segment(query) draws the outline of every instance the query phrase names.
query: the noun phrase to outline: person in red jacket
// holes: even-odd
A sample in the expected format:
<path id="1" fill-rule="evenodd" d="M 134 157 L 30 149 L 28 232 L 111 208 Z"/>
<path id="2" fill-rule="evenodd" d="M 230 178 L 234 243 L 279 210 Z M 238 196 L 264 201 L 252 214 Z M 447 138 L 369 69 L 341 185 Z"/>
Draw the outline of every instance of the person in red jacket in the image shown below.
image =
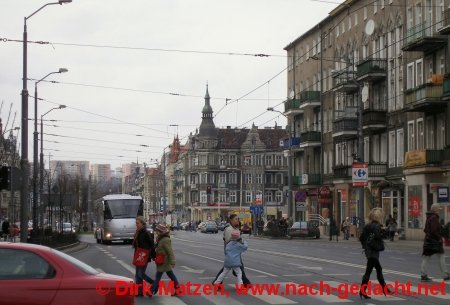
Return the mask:
<path id="1" fill-rule="evenodd" d="M 427 265 L 430 258 L 434 253 L 438 257 L 440 269 L 443 275 L 443 281 L 449 281 L 450 279 L 449 273 L 446 266 L 444 253 L 443 244 L 441 233 L 441 226 L 439 221 L 439 217 L 438 213 L 441 208 L 438 203 L 433 203 L 431 207 L 429 212 L 426 213 L 427 217 L 425 226 L 424 230 L 425 234 L 425 238 L 423 248 L 421 268 L 421 282 L 428 282 L 433 280 L 428 277 Z"/>

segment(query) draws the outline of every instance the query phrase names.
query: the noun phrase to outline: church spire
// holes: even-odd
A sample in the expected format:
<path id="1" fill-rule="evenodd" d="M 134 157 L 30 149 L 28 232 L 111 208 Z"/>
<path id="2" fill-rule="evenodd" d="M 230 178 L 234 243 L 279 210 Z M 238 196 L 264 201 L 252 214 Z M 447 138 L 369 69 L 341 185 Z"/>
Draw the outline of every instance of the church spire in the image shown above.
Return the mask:
<path id="1" fill-rule="evenodd" d="M 202 110 L 202 120 L 199 131 L 199 137 L 203 137 L 214 138 L 217 136 L 217 132 L 213 120 L 213 110 L 210 104 L 210 97 L 208 87 L 208 83 L 206 86 L 205 102 L 204 106 Z"/>

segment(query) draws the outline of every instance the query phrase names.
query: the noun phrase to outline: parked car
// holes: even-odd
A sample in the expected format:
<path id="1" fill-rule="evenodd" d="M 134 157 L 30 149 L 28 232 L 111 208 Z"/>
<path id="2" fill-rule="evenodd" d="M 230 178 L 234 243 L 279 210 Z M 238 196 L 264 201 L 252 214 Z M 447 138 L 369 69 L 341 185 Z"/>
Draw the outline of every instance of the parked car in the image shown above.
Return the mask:
<path id="1" fill-rule="evenodd" d="M 218 233 L 218 228 L 217 224 L 213 221 L 210 221 L 206 222 L 204 227 L 201 230 L 202 233 L 207 233 L 209 232 L 214 233 Z"/>
<path id="2" fill-rule="evenodd" d="M 73 227 L 71 223 L 63 223 L 63 233 L 65 234 L 74 233 L 76 232 L 74 227 Z"/>
<path id="3" fill-rule="evenodd" d="M 130 305 L 134 304 L 134 296 L 127 294 L 123 296 L 115 293 L 116 284 L 120 281 L 130 284 L 134 281 L 130 278 L 100 272 L 88 265 L 66 254 L 45 246 L 23 243 L 0 243 L 0 274 L 1 300 L 2 304 L 11 304 L 34 305 L 42 304 L 55 305 L 70 303 L 74 305 L 95 304 L 101 304 Z M 102 286 L 102 292 L 106 292 L 106 294 L 99 293 L 96 287 L 100 282 Z"/>
<path id="4" fill-rule="evenodd" d="M 320 232 L 319 228 L 315 223 L 307 221 L 302 221 L 300 222 L 295 222 L 288 230 L 288 238 L 291 239 L 294 237 L 312 237 L 318 239 L 320 238 Z"/>
<path id="5" fill-rule="evenodd" d="M 201 222 L 197 227 L 197 230 L 201 230 L 199 231 L 202 232 L 202 230 L 206 225 L 206 223 L 205 222 Z"/>
<path id="6" fill-rule="evenodd" d="M 218 224 L 218 228 L 220 231 L 224 231 L 225 227 L 227 224 L 227 222 L 225 221 L 223 221 Z"/>
<path id="7" fill-rule="evenodd" d="M 180 229 L 183 230 L 188 230 L 189 226 L 189 222 L 182 222 L 180 225 Z"/>
<path id="8" fill-rule="evenodd" d="M 242 234 L 249 234 L 250 236 L 251 232 L 251 228 L 246 222 L 241 228 L 240 230 Z"/>

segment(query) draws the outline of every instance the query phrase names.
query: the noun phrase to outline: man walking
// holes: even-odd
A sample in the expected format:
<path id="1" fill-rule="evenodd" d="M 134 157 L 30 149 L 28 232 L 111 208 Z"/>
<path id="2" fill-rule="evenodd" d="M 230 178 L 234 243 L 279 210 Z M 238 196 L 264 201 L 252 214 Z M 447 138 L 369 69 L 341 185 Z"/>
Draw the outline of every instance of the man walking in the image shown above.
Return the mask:
<path id="1" fill-rule="evenodd" d="M 227 224 L 224 230 L 223 236 L 224 244 L 224 251 L 226 254 L 226 247 L 229 242 L 230 242 L 233 232 L 239 232 L 240 235 L 239 224 L 239 219 L 236 214 L 231 214 L 229 217 L 229 224 Z M 242 272 L 242 280 L 244 285 L 248 285 L 252 283 L 249 280 L 246 276 L 244 268 L 244 265 L 242 261 L 242 256 L 241 258 L 241 264 L 240 268 Z M 221 269 L 215 277 L 213 281 L 213 283 L 215 283 L 219 275 L 222 273 L 224 268 L 222 267 Z"/>
<path id="2" fill-rule="evenodd" d="M 441 224 L 440 226 L 438 211 L 439 213 L 440 208 L 439 204 L 435 203 L 431 205 L 430 211 L 426 213 L 427 217 L 425 226 L 424 231 L 426 233 L 423 248 L 422 260 L 421 267 L 421 282 L 428 282 L 433 280 L 428 277 L 427 265 L 430 258 L 434 253 L 438 257 L 440 269 L 443 276 L 443 281 L 450 281 L 450 277 L 445 262 L 445 258 L 444 254 L 443 243 L 441 233 Z"/>

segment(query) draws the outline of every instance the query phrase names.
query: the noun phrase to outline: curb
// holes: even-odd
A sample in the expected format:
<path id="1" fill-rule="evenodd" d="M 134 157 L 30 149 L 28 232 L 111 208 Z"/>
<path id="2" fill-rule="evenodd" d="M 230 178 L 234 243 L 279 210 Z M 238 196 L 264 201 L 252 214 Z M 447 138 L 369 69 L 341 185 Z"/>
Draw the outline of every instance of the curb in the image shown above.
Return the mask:
<path id="1" fill-rule="evenodd" d="M 88 247 L 88 245 L 87 243 L 78 241 L 78 242 L 71 244 L 59 247 L 56 247 L 55 249 L 62 252 L 68 253 L 82 250 Z"/>

